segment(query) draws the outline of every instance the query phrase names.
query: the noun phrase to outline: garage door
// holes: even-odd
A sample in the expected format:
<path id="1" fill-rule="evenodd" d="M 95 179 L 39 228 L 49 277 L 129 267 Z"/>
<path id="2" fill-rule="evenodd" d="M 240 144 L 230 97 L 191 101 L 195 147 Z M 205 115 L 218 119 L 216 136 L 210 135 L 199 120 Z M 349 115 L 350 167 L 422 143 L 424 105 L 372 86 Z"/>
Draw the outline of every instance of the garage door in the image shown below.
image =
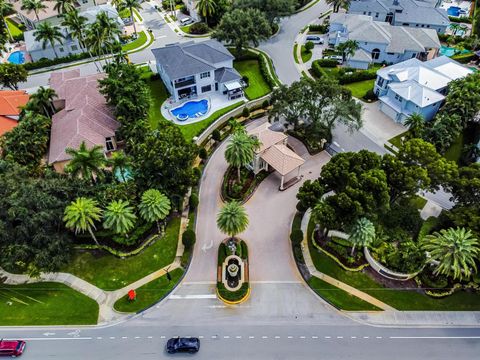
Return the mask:
<path id="1" fill-rule="evenodd" d="M 388 105 L 383 102 L 380 102 L 380 107 L 379 105 L 380 110 L 384 113 L 389 117 L 395 121 L 397 121 L 397 112 L 392 108 Z"/>

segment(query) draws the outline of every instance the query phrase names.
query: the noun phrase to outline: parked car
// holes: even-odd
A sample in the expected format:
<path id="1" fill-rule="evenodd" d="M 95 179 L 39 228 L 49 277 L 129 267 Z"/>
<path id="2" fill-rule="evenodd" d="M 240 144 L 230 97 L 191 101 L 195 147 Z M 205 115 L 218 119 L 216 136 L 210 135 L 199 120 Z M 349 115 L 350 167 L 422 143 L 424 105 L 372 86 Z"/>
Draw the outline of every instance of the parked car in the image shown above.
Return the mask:
<path id="1" fill-rule="evenodd" d="M 306 38 L 306 42 L 310 41 L 314 43 L 315 44 L 323 44 L 324 42 L 323 38 L 322 38 L 319 36 L 312 35 L 308 35 Z"/>
<path id="2" fill-rule="evenodd" d="M 166 351 L 170 354 L 185 352 L 191 353 L 195 353 L 199 351 L 200 347 L 200 340 L 194 337 L 186 338 L 181 337 L 179 338 L 173 338 L 169 339 L 166 345 Z"/>
<path id="3" fill-rule="evenodd" d="M 26 343 L 25 341 L 21 340 L 6 340 L 0 339 L 0 356 L 9 356 L 14 357 L 19 356 L 23 353 Z"/>
<path id="4" fill-rule="evenodd" d="M 193 23 L 195 21 L 190 17 L 185 17 L 181 19 L 180 18 L 179 22 L 181 26 L 183 26 L 188 25 Z"/>
<path id="5" fill-rule="evenodd" d="M 343 57 L 340 55 L 328 55 L 330 56 L 326 56 L 323 58 L 328 59 L 335 60 L 340 63 L 344 62 L 343 61 Z"/>

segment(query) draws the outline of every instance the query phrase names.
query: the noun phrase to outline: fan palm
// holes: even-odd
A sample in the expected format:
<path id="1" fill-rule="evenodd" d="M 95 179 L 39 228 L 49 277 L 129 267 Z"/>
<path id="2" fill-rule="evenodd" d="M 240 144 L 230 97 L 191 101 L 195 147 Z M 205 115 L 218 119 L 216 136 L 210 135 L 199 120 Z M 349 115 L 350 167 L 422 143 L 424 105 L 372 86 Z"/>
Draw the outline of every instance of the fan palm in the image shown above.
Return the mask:
<path id="1" fill-rule="evenodd" d="M 96 201 L 92 199 L 81 197 L 79 197 L 65 208 L 63 220 L 66 227 L 78 233 L 82 233 L 88 231 L 97 245 L 99 244 L 93 232 L 95 228 L 95 222 L 101 219 L 102 210 L 96 205 L 98 205 Z"/>
<path id="2" fill-rule="evenodd" d="M 421 114 L 417 113 L 413 113 L 407 118 L 406 118 L 404 123 L 410 131 L 411 137 L 416 138 L 421 138 L 424 133 L 425 129 L 425 120 L 423 116 Z"/>
<path id="3" fill-rule="evenodd" d="M 355 54 L 356 51 L 359 47 L 358 42 L 354 40 L 348 40 L 338 45 L 336 49 L 342 52 L 343 61 L 345 61 Z"/>
<path id="4" fill-rule="evenodd" d="M 91 179 L 93 183 L 95 180 L 95 176 L 101 176 L 101 170 L 106 166 L 106 161 L 102 146 L 95 146 L 89 149 L 87 147 L 85 142 L 82 142 L 78 149 L 68 148 L 64 151 L 72 157 L 65 170 L 73 176 L 80 176 L 85 179 Z"/>
<path id="5" fill-rule="evenodd" d="M 359 218 L 355 223 L 351 231 L 348 239 L 352 244 L 352 248 L 351 255 L 353 256 L 356 246 L 365 247 L 372 243 L 375 239 L 375 228 L 372 222 L 366 218 Z"/>
<path id="6" fill-rule="evenodd" d="M 237 171 L 238 181 L 240 182 L 241 179 L 240 174 L 240 170 L 242 166 L 246 166 L 254 160 L 255 154 L 255 150 L 259 148 L 260 144 L 259 140 L 255 137 L 249 136 L 242 128 L 235 131 L 230 140 L 227 146 L 225 153 L 225 158 L 228 164 L 232 166 L 237 167 Z"/>
<path id="7" fill-rule="evenodd" d="M 110 53 L 114 45 L 117 41 L 118 37 L 121 33 L 118 23 L 113 19 L 109 17 L 106 12 L 101 12 L 96 16 L 96 20 L 89 28 L 87 35 L 87 42 L 97 54 L 104 54 L 103 50 L 106 48 Z"/>
<path id="8" fill-rule="evenodd" d="M 39 15 L 38 15 L 40 11 L 46 11 L 47 6 L 43 4 L 42 0 L 22 0 L 22 4 L 21 9 L 27 11 L 27 13 L 34 12 L 38 23 L 39 20 Z"/>
<path id="9" fill-rule="evenodd" d="M 62 44 L 63 36 L 59 27 L 53 25 L 49 22 L 43 22 L 37 26 L 36 30 L 34 33 L 35 41 L 42 41 L 42 48 L 45 49 L 48 42 L 50 44 L 56 57 L 58 58 L 58 55 L 55 49 L 55 42 Z"/>
<path id="10" fill-rule="evenodd" d="M 130 10 L 130 14 L 131 20 L 133 24 L 135 34 L 137 34 L 137 30 L 136 28 L 134 14 L 133 9 L 137 9 L 137 10 L 141 9 L 141 5 L 138 0 L 123 0 L 123 1 L 120 6 L 124 8 L 128 8 Z"/>
<path id="11" fill-rule="evenodd" d="M 217 5 L 216 0 L 199 0 L 196 5 L 196 9 L 200 15 L 204 17 L 205 18 L 205 22 L 208 26 L 208 17 L 214 15 L 216 11 L 217 7 Z"/>
<path id="12" fill-rule="evenodd" d="M 249 223 L 247 214 L 243 206 L 241 206 L 237 201 L 232 201 L 225 204 L 223 208 L 219 212 L 217 216 L 217 225 L 220 230 L 224 233 L 232 237 L 232 239 L 239 233 L 243 232 L 247 228 Z"/>
<path id="13" fill-rule="evenodd" d="M 104 227 L 108 229 L 112 229 L 115 233 L 124 235 L 128 237 L 127 234 L 134 226 L 137 218 L 134 213 L 134 209 L 130 205 L 128 201 L 120 200 L 116 201 L 112 201 L 112 203 L 108 205 L 104 212 Z"/>
<path id="14" fill-rule="evenodd" d="M 50 88 L 46 88 L 42 86 L 40 86 L 36 93 L 32 95 L 30 99 L 40 108 L 44 110 L 45 116 L 50 117 L 55 113 L 55 109 L 53 105 L 53 102 L 57 95 L 54 89 Z"/>
<path id="15" fill-rule="evenodd" d="M 0 15 L 11 40 L 13 40 L 13 37 L 6 21 L 6 17 L 7 15 L 12 13 L 13 9 L 13 5 L 7 1 L 5 0 L 0 0 Z"/>
<path id="16" fill-rule="evenodd" d="M 70 11 L 63 15 L 62 25 L 68 28 L 69 32 L 73 38 L 79 39 L 80 47 L 85 48 L 86 25 L 88 20 L 86 17 L 79 15 L 78 11 L 74 10 Z"/>
<path id="17" fill-rule="evenodd" d="M 464 228 L 448 228 L 424 237 L 423 242 L 423 249 L 428 252 L 429 256 L 428 262 L 435 265 L 434 275 L 441 274 L 451 276 L 455 279 L 469 278 L 472 274 L 472 268 L 475 273 L 477 271 L 476 260 L 478 260 L 480 252 L 480 245 L 478 239 L 474 237 L 471 231 Z"/>
<path id="18" fill-rule="evenodd" d="M 326 0 L 326 3 L 329 5 L 333 6 L 333 12 L 338 12 L 340 8 L 348 9 L 348 8 L 350 4 L 350 0 Z"/>
<path id="19" fill-rule="evenodd" d="M 55 4 L 53 9 L 57 11 L 60 14 L 64 14 L 75 10 L 75 6 L 76 2 L 75 0 L 55 0 Z"/>
<path id="20" fill-rule="evenodd" d="M 159 233 L 161 231 L 160 226 L 160 221 L 166 218 L 169 213 L 171 209 L 170 201 L 166 195 L 162 194 L 159 190 L 153 189 L 149 189 L 143 193 L 139 206 L 140 216 L 145 220 L 149 222 L 156 222 Z"/>

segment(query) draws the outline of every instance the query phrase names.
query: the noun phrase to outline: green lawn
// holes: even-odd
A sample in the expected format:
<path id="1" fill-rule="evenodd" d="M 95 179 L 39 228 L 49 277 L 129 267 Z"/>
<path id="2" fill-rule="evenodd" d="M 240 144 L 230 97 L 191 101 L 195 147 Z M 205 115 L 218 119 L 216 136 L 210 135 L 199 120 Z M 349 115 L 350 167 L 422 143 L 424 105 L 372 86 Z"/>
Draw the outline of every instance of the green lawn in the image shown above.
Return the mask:
<path id="1" fill-rule="evenodd" d="M 338 266 L 336 262 L 324 254 L 317 250 L 309 240 L 309 247 L 314 264 L 318 270 L 358 289 L 367 293 L 399 310 L 419 310 L 454 311 L 476 311 L 480 310 L 480 294 L 463 291 L 457 292 L 450 296 L 440 299 L 436 299 L 415 291 L 386 288 L 376 282 L 367 275 L 361 272 L 349 272 Z M 309 225 L 309 235 L 314 228 L 312 220 Z"/>
<path id="2" fill-rule="evenodd" d="M 199 122 L 187 125 L 183 125 L 179 127 L 182 133 L 187 140 L 191 140 L 198 135 L 207 128 L 207 127 L 221 116 L 238 107 L 242 105 L 244 101 L 241 101 L 219 110 L 214 113 L 209 117 Z"/>
<path id="3" fill-rule="evenodd" d="M 313 54 L 312 51 L 308 51 L 306 50 L 304 45 L 302 45 L 301 48 L 301 54 L 302 62 L 304 63 L 308 62 L 311 58 Z"/>
<path id="4" fill-rule="evenodd" d="M 152 129 L 157 129 L 160 119 L 165 119 L 161 113 L 161 107 L 163 103 L 169 96 L 169 95 L 161 79 L 158 79 L 153 81 L 147 79 L 147 83 L 150 89 L 151 98 L 151 102 L 148 114 L 148 119 Z"/>
<path id="5" fill-rule="evenodd" d="M 375 79 L 371 79 L 373 80 L 366 80 L 344 85 L 347 88 L 351 90 L 353 96 L 360 99 L 364 97 L 369 90 L 373 89 L 375 81 Z"/>
<path id="6" fill-rule="evenodd" d="M 295 63 L 299 64 L 299 62 L 297 54 L 297 50 L 298 44 L 294 44 L 293 51 L 293 55 Z"/>
<path id="7" fill-rule="evenodd" d="M 167 226 L 165 236 L 157 241 L 142 252 L 137 255 L 122 259 L 105 252 L 98 254 L 94 252 L 86 251 L 78 251 L 68 266 L 61 270 L 73 274 L 105 290 L 114 290 L 119 289 L 173 262 L 176 253 L 180 223 L 180 218 L 173 218 Z"/>
<path id="8" fill-rule="evenodd" d="M 84 295 L 61 283 L 47 282 L 40 283 L 15 285 L 0 284 L 0 326 L 52 325 L 89 325 L 97 323 L 99 307 L 97 303 L 92 299 Z"/>
<path id="9" fill-rule="evenodd" d="M 19 25 L 9 18 L 6 18 L 6 22 L 9 30 L 12 36 L 17 36 L 22 34 L 23 32 L 23 30 L 19 27 L 22 25 Z"/>
<path id="10" fill-rule="evenodd" d="M 444 157 L 448 160 L 453 161 L 457 163 L 459 162 L 461 157 L 464 145 L 464 134 L 465 133 L 461 132 L 459 137 L 453 142 L 449 149 L 445 152 Z"/>
<path id="11" fill-rule="evenodd" d="M 411 199 L 410 203 L 418 209 L 418 210 L 422 210 L 425 206 L 427 202 L 427 199 L 417 195 L 416 195 Z"/>
<path id="12" fill-rule="evenodd" d="M 244 60 L 242 61 L 234 61 L 234 68 L 243 76 L 248 77 L 249 81 L 249 86 L 245 90 L 247 97 L 251 100 L 259 98 L 271 92 L 271 88 L 265 80 L 260 71 L 260 66 L 258 60 Z"/>
<path id="13" fill-rule="evenodd" d="M 402 139 L 403 137 L 407 137 L 408 133 L 408 131 L 406 131 L 388 140 L 389 142 L 398 148 L 401 146 Z"/>
<path id="14" fill-rule="evenodd" d="M 133 50 L 142 46 L 147 42 L 147 36 L 145 32 L 146 31 L 142 31 L 138 33 L 138 38 L 122 46 L 122 50 L 125 52 Z"/>
<path id="15" fill-rule="evenodd" d="M 334 306 L 340 309 L 350 311 L 375 311 L 382 310 L 375 306 L 356 297 L 343 290 L 336 287 L 318 278 L 313 276 L 308 281 L 309 286 L 320 296 L 330 303 Z"/>
<path id="16" fill-rule="evenodd" d="M 129 8 L 126 8 L 119 11 L 119 14 L 120 18 L 124 19 L 128 19 L 131 18 L 131 12 Z"/>
<path id="17" fill-rule="evenodd" d="M 183 269 L 176 269 L 170 272 L 172 280 L 170 282 L 165 275 L 142 286 L 136 290 L 137 297 L 135 301 L 128 301 L 127 295 L 116 301 L 114 305 L 115 310 L 123 312 L 136 312 L 145 309 L 161 300 L 165 295 L 169 293 L 178 282 L 183 274 Z"/>

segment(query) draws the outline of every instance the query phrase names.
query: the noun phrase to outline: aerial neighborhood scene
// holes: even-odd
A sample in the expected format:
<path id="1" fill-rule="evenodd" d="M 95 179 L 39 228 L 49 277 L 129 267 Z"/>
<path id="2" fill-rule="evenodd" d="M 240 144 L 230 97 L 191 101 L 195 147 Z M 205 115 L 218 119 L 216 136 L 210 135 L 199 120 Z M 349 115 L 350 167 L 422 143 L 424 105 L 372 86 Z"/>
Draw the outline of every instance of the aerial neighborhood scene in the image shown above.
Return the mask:
<path id="1" fill-rule="evenodd" d="M 472 360 L 480 357 L 480 0 L 0 0 L 0 356 L 39 360 L 56 359 L 239 359 Z"/>

